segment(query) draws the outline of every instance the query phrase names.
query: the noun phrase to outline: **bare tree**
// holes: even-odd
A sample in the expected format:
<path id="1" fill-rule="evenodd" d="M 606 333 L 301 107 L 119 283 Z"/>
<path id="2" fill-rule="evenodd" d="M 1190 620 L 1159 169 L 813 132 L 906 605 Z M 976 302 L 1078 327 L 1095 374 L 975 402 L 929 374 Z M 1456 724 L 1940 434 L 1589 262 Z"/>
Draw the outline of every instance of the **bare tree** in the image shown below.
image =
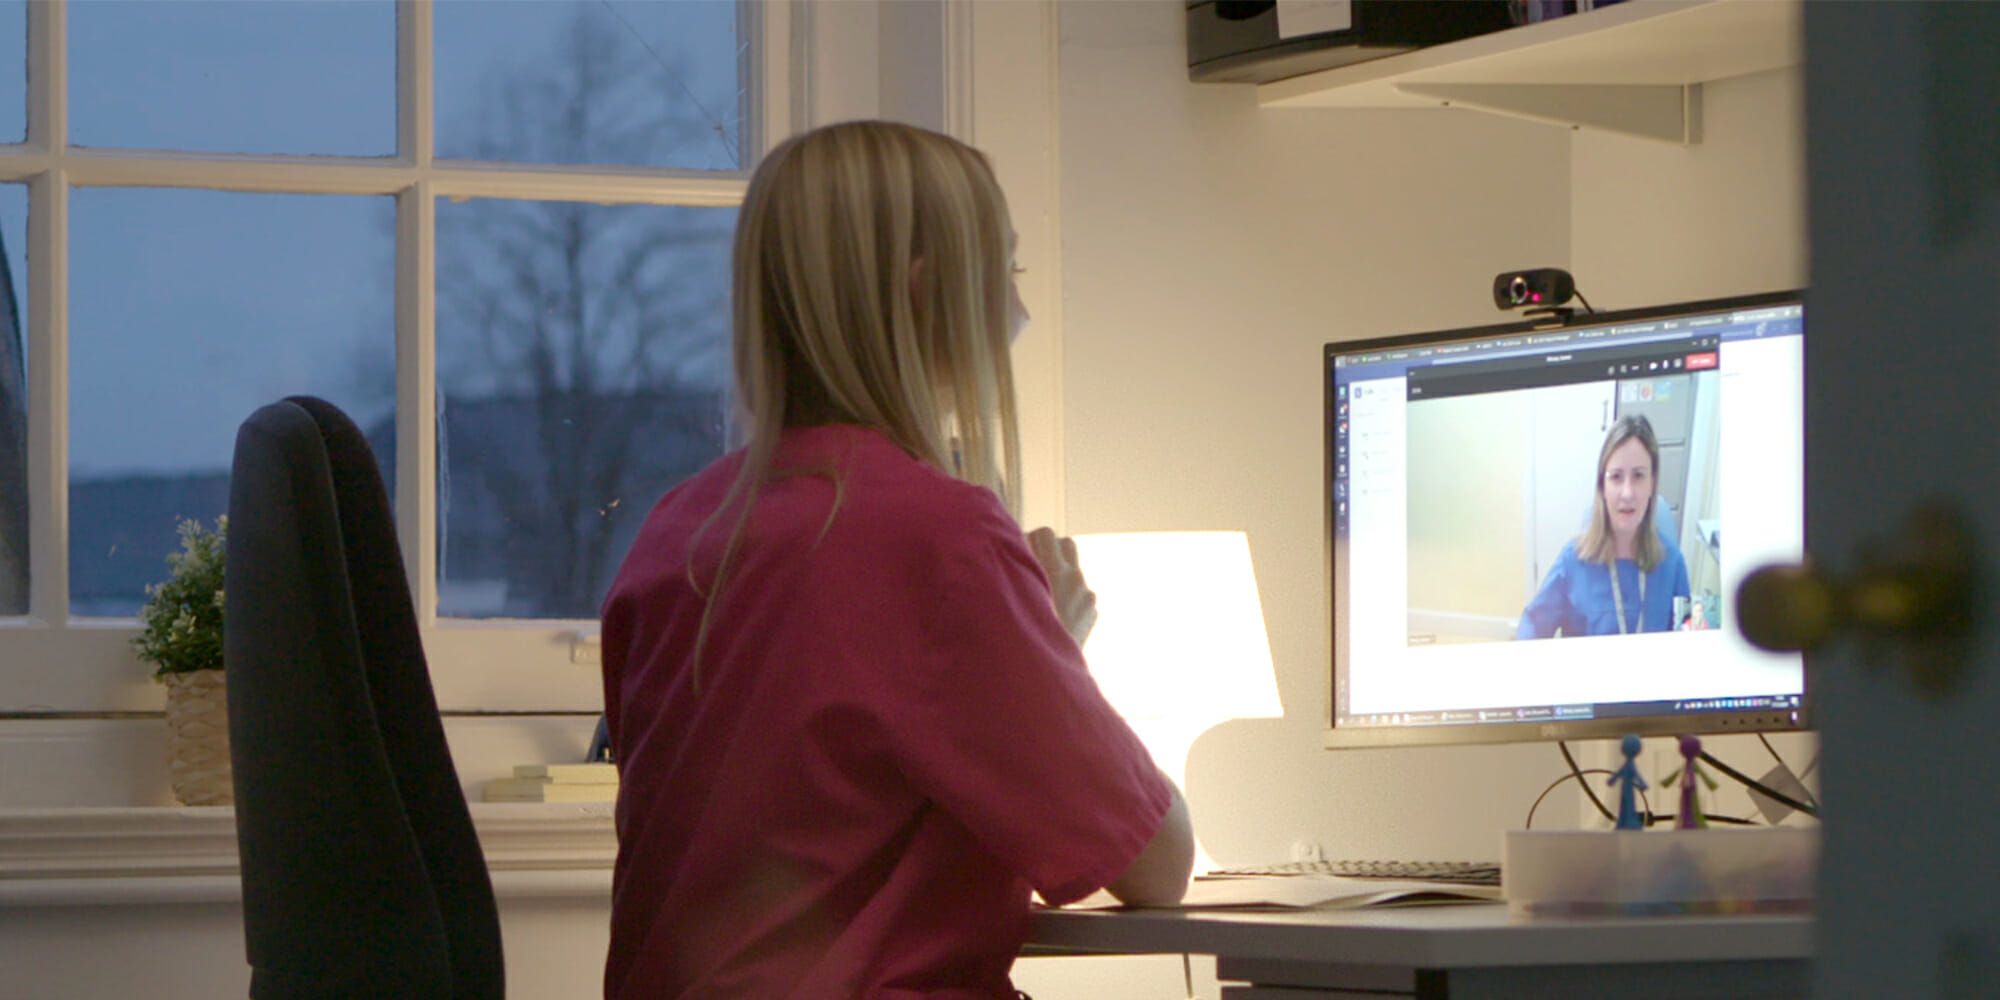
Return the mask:
<path id="1" fill-rule="evenodd" d="M 441 536 L 447 547 L 440 566 L 503 562 L 508 585 L 507 614 L 537 617 L 591 617 L 632 529 L 659 491 L 713 457 L 720 449 L 727 278 L 723 262 L 734 212 L 714 209 L 488 200 L 441 207 L 439 214 Z M 659 162 L 663 153 L 685 144 L 717 141 L 707 115 L 676 100 L 675 67 L 581 12 L 557 47 L 558 59 L 508 70 L 482 111 L 478 154 L 484 159 L 582 164 Z M 498 523 L 475 523 L 486 502 L 499 513 Z"/>
<path id="2" fill-rule="evenodd" d="M 11 270 L 7 259 L 4 236 L 0 234 L 0 615 L 22 615 L 28 611 L 29 566 L 28 513 L 26 447 L 26 396 L 24 335 Z"/>

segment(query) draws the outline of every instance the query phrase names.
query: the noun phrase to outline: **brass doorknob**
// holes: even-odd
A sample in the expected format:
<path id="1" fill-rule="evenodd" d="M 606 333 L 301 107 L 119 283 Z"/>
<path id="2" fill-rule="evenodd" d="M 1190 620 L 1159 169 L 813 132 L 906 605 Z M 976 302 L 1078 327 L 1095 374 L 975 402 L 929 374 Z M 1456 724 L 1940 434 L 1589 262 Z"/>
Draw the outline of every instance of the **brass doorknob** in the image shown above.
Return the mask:
<path id="1" fill-rule="evenodd" d="M 1869 641 L 1897 641 L 1904 649 L 1912 681 L 1924 692 L 1937 696 L 1954 690 L 1968 661 L 1963 642 L 1971 632 L 1978 579 L 1975 543 L 1968 519 L 1951 506 L 1932 502 L 1914 510 L 1898 535 L 1887 544 L 1864 545 L 1854 577 L 1842 581 L 1803 565 L 1771 565 L 1751 573 L 1738 588 L 1736 618 L 1748 642 L 1771 651 L 1810 651 L 1821 647 L 1839 632 L 1851 632 Z"/>

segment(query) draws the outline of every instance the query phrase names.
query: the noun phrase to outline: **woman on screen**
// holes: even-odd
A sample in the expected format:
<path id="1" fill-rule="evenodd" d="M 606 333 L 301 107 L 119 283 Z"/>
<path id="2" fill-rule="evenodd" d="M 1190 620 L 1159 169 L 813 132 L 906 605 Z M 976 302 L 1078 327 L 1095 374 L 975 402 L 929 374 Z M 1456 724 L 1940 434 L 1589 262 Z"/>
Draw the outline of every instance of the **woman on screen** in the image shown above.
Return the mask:
<path id="1" fill-rule="evenodd" d="M 1673 631 L 1676 599 L 1690 596 L 1689 574 L 1680 551 L 1657 530 L 1654 516 L 1660 451 L 1650 422 L 1642 414 L 1620 418 L 1609 431 L 1599 454 L 1592 518 L 1584 534 L 1566 544 L 1518 621 L 1517 639 Z"/>

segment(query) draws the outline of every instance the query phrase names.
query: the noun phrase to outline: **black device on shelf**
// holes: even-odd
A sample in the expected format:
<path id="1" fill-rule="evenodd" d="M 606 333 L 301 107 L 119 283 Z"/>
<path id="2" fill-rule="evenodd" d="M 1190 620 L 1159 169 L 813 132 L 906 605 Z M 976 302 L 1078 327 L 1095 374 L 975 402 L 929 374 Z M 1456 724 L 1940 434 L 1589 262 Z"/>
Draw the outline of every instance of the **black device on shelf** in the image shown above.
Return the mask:
<path id="1" fill-rule="evenodd" d="M 1262 83 L 1488 33 L 1521 24 L 1521 10 L 1509 0 L 1353 0 L 1348 6 L 1347 26 L 1321 30 L 1311 21 L 1303 29 L 1273 0 L 1188 0 L 1186 7 L 1187 45 L 1190 80 L 1197 82 L 1239 82 Z"/>

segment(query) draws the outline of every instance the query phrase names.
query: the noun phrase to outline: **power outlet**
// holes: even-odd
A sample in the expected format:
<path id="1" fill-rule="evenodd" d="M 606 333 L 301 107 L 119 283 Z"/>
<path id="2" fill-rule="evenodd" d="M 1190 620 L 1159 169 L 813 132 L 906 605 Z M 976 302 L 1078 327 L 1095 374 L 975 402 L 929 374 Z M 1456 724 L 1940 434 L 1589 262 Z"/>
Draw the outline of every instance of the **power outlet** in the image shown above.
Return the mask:
<path id="1" fill-rule="evenodd" d="M 1290 860 L 1297 862 L 1315 862 L 1324 860 L 1324 851 L 1320 844 L 1311 840 L 1302 839 L 1293 842 L 1290 847 Z"/>
<path id="2" fill-rule="evenodd" d="M 599 634 L 578 632 L 572 635 L 570 647 L 570 659 L 573 664 L 592 666 L 601 665 L 601 642 Z"/>

